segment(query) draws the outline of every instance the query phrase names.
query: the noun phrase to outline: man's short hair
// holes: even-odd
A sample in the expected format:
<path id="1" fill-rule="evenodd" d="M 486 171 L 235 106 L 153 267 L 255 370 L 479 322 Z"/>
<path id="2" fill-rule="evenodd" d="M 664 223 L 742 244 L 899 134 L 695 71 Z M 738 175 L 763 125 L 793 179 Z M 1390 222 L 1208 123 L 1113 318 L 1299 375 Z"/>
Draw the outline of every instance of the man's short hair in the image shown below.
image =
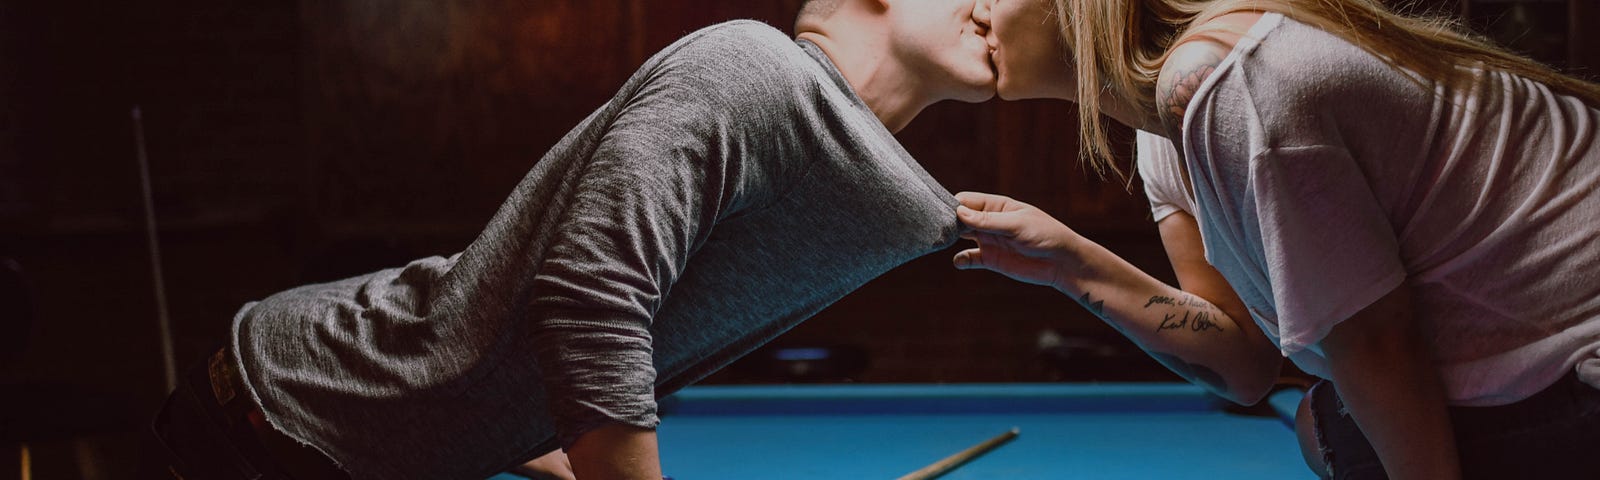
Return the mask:
<path id="1" fill-rule="evenodd" d="M 802 5 L 797 18 L 802 19 L 810 18 L 819 19 L 825 19 L 831 16 L 844 2 L 844 0 L 806 0 Z"/>

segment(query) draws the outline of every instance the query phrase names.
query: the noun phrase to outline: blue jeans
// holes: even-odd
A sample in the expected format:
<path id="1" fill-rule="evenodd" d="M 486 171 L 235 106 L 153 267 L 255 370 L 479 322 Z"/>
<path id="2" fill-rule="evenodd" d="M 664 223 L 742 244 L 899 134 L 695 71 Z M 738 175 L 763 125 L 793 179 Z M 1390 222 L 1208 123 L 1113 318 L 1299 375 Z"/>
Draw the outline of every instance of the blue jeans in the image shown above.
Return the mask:
<path id="1" fill-rule="evenodd" d="M 1539 479 L 1600 478 L 1600 397 L 1600 391 L 1580 381 L 1575 373 L 1571 373 L 1535 395 L 1513 404 L 1493 407 L 1451 407 L 1450 412 L 1464 479 Z M 1373 448 L 1346 410 L 1333 384 L 1323 380 L 1309 390 L 1315 434 L 1329 471 L 1318 474 L 1337 480 L 1371 480 L 1388 478 Z"/>

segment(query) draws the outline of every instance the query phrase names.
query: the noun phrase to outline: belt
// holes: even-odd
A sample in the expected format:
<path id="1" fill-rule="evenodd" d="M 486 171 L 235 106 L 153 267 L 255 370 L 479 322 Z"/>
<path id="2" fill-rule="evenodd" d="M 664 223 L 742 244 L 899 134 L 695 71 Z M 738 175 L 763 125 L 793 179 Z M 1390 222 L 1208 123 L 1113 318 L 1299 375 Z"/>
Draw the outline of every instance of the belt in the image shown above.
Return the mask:
<path id="1" fill-rule="evenodd" d="M 221 408 L 228 422 L 232 425 L 246 424 L 254 435 L 254 440 L 278 467 L 297 480 L 348 480 L 349 476 L 330 459 L 319 451 L 289 436 L 267 422 L 260 406 L 250 398 L 246 387 L 229 350 L 225 347 L 212 355 L 207 362 L 207 374 L 211 394 Z M 249 442 L 251 438 L 237 438 L 234 440 Z"/>

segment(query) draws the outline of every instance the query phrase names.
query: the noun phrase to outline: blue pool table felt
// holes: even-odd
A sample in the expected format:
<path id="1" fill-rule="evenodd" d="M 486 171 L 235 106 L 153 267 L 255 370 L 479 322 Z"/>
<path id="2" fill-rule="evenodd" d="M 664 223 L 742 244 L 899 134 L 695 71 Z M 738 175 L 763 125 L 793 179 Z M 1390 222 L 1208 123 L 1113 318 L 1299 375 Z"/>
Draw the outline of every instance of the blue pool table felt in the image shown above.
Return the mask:
<path id="1" fill-rule="evenodd" d="M 1253 416 L 1224 412 L 1225 401 L 1187 384 L 963 384 L 953 385 L 735 386 L 690 387 L 660 402 L 663 419 L 658 431 L 664 473 L 678 480 L 755 479 L 894 479 L 1016 427 L 1020 436 L 940 478 L 945 479 L 1315 479 L 1302 461 L 1291 425 L 1300 392 L 1283 390 L 1268 399 L 1275 415 Z M 513 480 L 522 478 L 503 473 L 492 480 Z"/>

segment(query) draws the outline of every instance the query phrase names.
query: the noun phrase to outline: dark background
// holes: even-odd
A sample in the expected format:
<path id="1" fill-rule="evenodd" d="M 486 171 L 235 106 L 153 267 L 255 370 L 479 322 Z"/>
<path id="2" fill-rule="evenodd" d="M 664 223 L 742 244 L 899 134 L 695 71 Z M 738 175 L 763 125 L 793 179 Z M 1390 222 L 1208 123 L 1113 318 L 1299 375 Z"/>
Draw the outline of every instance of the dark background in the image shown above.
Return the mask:
<path id="1" fill-rule="evenodd" d="M 0 282 L 0 455 L 0 479 L 13 475 L 21 443 L 28 445 L 36 478 L 161 478 L 140 429 L 165 393 L 155 289 L 131 110 L 142 111 L 167 302 L 179 369 L 215 350 L 240 304 L 292 286 L 371 271 L 428 255 L 449 255 L 466 245 L 532 163 L 565 132 L 604 101 L 647 56 L 691 30 L 733 18 L 758 18 L 788 31 L 799 0 L 648 1 L 644 0 L 405 0 L 60 2 L 0 0 L 0 260 L 22 273 Z M 982 272 L 957 272 L 949 267 L 950 249 L 915 261 L 882 277 L 781 338 L 777 346 L 824 345 L 857 348 L 870 358 L 865 368 L 829 380 L 873 382 L 1006 382 L 1173 379 L 1065 296 Z M 1036 204 L 1160 278 L 1172 278 L 1138 183 L 1099 179 L 1078 164 L 1075 113 L 1066 102 L 1034 102 L 934 105 L 898 137 L 949 189 L 999 192 Z M 1547 62 L 1593 77 L 1600 39 L 1582 27 L 1600 19 L 1593 0 L 1518 2 L 1430 0 L 1425 5 L 1469 18 L 1473 26 Z M 794 381 L 748 368 L 718 373 L 707 382 Z M 1041 353 L 1040 340 L 1087 346 L 1065 359 Z"/>

